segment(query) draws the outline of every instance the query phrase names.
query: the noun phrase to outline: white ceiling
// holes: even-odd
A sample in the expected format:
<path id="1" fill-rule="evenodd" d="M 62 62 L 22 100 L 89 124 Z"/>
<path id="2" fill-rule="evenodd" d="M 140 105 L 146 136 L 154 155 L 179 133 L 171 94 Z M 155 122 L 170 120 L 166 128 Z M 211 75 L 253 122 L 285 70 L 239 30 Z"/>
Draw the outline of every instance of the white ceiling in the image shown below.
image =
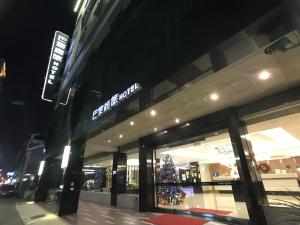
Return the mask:
<path id="1" fill-rule="evenodd" d="M 298 73 L 300 69 L 299 56 L 300 58 L 300 47 L 282 53 L 278 53 L 271 55 L 266 55 L 263 49 L 258 50 L 244 58 L 215 73 L 197 80 L 170 97 L 148 109 L 113 127 L 88 140 L 85 153 L 85 156 L 90 156 L 102 152 L 111 152 L 116 151 L 118 146 L 137 140 L 138 138 L 155 132 L 154 127 L 158 128 L 159 131 L 175 125 L 174 118 L 179 118 L 181 123 L 188 121 L 231 106 L 238 106 L 279 92 L 300 85 L 300 77 Z M 258 74 L 265 69 L 271 73 L 271 78 L 267 80 L 258 80 Z M 221 97 L 216 101 L 210 100 L 209 95 L 214 92 Z M 149 114 L 152 109 L 157 110 L 157 114 L 154 118 Z M 130 126 L 130 121 L 135 121 L 135 126 Z M 289 38 L 295 39 L 294 32 Z M 124 138 L 118 138 L 121 133 Z M 111 139 L 110 143 L 106 142 Z"/>
<path id="2" fill-rule="evenodd" d="M 251 141 L 251 142 L 255 157 L 257 161 L 288 158 L 300 156 L 300 113 L 290 115 L 248 126 L 248 130 L 249 134 L 244 137 Z M 228 133 L 223 133 L 205 139 L 205 140 L 172 148 L 161 148 L 156 151 L 156 158 L 160 158 L 162 160 L 166 154 L 170 154 L 177 165 L 183 165 L 189 162 L 198 162 L 202 164 L 215 163 L 231 166 L 234 164 L 235 160 L 231 143 Z"/>

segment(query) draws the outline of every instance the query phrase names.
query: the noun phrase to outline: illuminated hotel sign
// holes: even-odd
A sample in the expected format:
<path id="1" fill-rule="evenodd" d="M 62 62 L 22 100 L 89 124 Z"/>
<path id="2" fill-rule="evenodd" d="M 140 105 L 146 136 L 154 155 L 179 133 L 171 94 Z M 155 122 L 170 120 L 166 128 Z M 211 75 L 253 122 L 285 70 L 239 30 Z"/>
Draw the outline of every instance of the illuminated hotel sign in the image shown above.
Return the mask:
<path id="1" fill-rule="evenodd" d="M 102 116 L 113 108 L 120 104 L 120 103 L 124 101 L 135 93 L 139 91 L 141 88 L 141 86 L 137 83 L 136 83 L 132 85 L 126 90 L 120 94 L 116 94 L 113 96 L 112 96 L 110 100 L 106 101 L 103 105 L 99 106 L 96 110 L 93 111 L 92 120 L 95 120 Z"/>
<path id="2" fill-rule="evenodd" d="M 58 91 L 63 68 L 64 66 L 64 62 L 66 58 L 67 46 L 68 48 L 69 37 L 65 34 L 61 32 L 57 31 L 55 33 L 53 42 L 49 61 L 42 94 L 42 99 L 47 101 L 52 102 L 54 101 Z"/>

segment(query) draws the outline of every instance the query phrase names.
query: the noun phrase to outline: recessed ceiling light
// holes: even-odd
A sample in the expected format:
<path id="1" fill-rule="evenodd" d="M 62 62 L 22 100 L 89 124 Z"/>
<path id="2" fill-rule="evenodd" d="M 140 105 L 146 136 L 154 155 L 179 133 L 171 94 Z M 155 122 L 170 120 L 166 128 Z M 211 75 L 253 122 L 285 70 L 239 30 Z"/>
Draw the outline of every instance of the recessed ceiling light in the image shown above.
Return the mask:
<path id="1" fill-rule="evenodd" d="M 155 110 L 151 110 L 150 113 L 151 116 L 156 116 L 157 112 Z"/>
<path id="2" fill-rule="evenodd" d="M 111 140 L 107 140 L 108 143 L 111 143 Z"/>
<path id="3" fill-rule="evenodd" d="M 213 93 L 210 95 L 210 99 L 214 101 L 217 101 L 219 99 L 219 95 L 217 93 Z"/>
<path id="4" fill-rule="evenodd" d="M 190 126 L 190 123 L 186 123 L 186 126 Z"/>
<path id="5" fill-rule="evenodd" d="M 259 74 L 258 78 L 261 80 L 266 80 L 270 78 L 271 77 L 271 73 L 269 71 L 263 70 L 265 71 L 261 71 Z"/>
<path id="6" fill-rule="evenodd" d="M 123 138 L 123 135 L 121 134 L 120 133 L 119 138 Z"/>
<path id="7" fill-rule="evenodd" d="M 155 127 L 154 130 L 155 131 L 159 130 Z"/>
<path id="8" fill-rule="evenodd" d="M 180 123 L 180 119 L 178 118 L 176 118 L 175 121 L 175 123 Z"/>
<path id="9" fill-rule="evenodd" d="M 131 121 L 130 124 L 132 126 L 134 126 L 135 122 L 134 124 L 134 121 Z"/>

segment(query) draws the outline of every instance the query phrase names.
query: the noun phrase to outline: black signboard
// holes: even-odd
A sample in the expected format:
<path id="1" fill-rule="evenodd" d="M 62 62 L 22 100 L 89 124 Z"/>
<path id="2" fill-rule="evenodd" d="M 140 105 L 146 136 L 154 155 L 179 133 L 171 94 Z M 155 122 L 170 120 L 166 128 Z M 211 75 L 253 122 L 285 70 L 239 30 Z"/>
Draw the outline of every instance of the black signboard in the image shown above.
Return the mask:
<path id="1" fill-rule="evenodd" d="M 46 75 L 42 94 L 42 99 L 46 101 L 52 102 L 55 101 L 58 92 L 63 71 L 65 63 L 67 52 L 69 40 L 69 36 L 61 32 L 57 31 L 55 33 L 53 42 L 50 56 Z M 66 102 L 65 102 L 61 104 L 66 104 L 67 102 L 68 97 L 66 97 Z"/>

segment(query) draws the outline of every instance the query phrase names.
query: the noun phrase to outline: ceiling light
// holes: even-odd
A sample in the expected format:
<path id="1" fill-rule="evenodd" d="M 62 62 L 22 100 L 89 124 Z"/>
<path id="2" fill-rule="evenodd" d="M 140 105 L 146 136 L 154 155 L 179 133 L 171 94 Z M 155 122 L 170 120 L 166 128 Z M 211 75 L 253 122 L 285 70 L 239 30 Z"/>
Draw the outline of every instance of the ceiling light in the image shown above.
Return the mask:
<path id="1" fill-rule="evenodd" d="M 219 95 L 215 93 L 213 93 L 210 95 L 210 99 L 214 101 L 218 100 L 219 99 Z"/>
<path id="2" fill-rule="evenodd" d="M 107 140 L 108 143 L 111 143 L 111 140 Z"/>
<path id="3" fill-rule="evenodd" d="M 154 128 L 154 131 L 158 131 L 158 129 L 156 128 Z"/>
<path id="4" fill-rule="evenodd" d="M 165 134 L 169 132 L 167 131 L 162 132 L 165 133 Z"/>
<path id="5" fill-rule="evenodd" d="M 130 124 L 132 126 L 134 126 L 135 122 L 134 124 L 134 121 L 131 121 Z"/>
<path id="6" fill-rule="evenodd" d="M 177 124 L 181 122 L 180 121 L 177 117 L 175 120 L 175 124 L 176 122 Z"/>
<path id="7" fill-rule="evenodd" d="M 270 72 L 269 72 L 265 70 L 261 72 L 260 71 L 258 78 L 261 80 L 266 80 L 270 78 L 271 76 Z"/>
<path id="8" fill-rule="evenodd" d="M 186 126 L 190 126 L 190 123 L 186 123 Z"/>
<path id="9" fill-rule="evenodd" d="M 120 133 L 119 138 L 123 138 L 123 135 L 121 134 Z"/>
<path id="10" fill-rule="evenodd" d="M 151 116 L 156 116 L 157 112 L 155 110 L 151 110 L 150 113 Z"/>

